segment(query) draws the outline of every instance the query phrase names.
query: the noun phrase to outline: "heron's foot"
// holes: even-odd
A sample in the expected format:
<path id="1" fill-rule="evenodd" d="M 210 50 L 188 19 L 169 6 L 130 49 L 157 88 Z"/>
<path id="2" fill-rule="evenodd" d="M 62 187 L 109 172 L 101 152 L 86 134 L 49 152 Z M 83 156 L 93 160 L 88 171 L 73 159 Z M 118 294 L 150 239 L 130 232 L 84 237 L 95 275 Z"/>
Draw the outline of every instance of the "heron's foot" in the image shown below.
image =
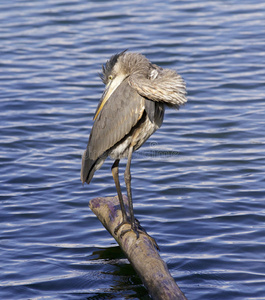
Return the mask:
<path id="1" fill-rule="evenodd" d="M 131 226 L 131 228 L 129 229 L 123 230 L 120 235 L 121 239 L 126 233 L 133 231 L 136 235 L 137 240 L 139 238 L 139 234 L 143 234 L 147 236 L 148 238 L 157 249 L 158 250 L 160 250 L 158 244 L 157 244 L 155 239 L 148 234 L 145 229 L 141 226 L 139 221 L 136 218 L 135 221 L 132 225 L 130 222 L 126 221 L 124 221 L 115 228 L 114 232 L 116 235 L 119 229 L 120 229 L 122 225 L 126 224 L 130 224 Z"/>
<path id="2" fill-rule="evenodd" d="M 130 229 L 123 230 L 120 235 L 121 239 L 127 232 L 129 232 L 133 231 L 136 235 L 137 240 L 139 237 L 139 233 L 141 233 L 139 229 L 137 221 L 134 222 L 136 223 L 128 223 L 132 226 L 131 227 Z"/>
<path id="3" fill-rule="evenodd" d="M 124 220 L 114 229 L 114 234 L 117 235 L 117 233 L 122 226 L 126 224 L 132 225 L 131 224 L 131 222 L 126 219 L 122 219 Z M 143 229 L 142 228 L 139 221 L 136 218 L 135 221 L 135 228 L 139 228 Z M 127 232 L 131 231 L 133 229 L 130 229 L 126 230 L 122 231 L 121 237 L 122 236 Z M 137 238 L 140 236 L 138 235 L 137 235 L 138 237 Z"/>
<path id="4" fill-rule="evenodd" d="M 117 235 L 117 233 L 122 226 L 126 224 L 130 224 L 128 225 L 132 224 L 128 221 L 127 220 L 123 220 L 114 230 L 114 234 Z"/>

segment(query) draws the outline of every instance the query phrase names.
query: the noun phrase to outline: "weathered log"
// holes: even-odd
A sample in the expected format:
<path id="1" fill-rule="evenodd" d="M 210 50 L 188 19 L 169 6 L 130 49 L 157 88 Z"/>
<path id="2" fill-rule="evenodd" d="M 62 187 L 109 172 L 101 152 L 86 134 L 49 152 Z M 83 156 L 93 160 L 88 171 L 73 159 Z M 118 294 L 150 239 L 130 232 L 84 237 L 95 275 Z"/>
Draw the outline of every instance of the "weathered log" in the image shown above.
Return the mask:
<path id="1" fill-rule="evenodd" d="M 130 228 L 129 224 L 123 224 L 115 235 L 114 230 L 122 221 L 122 214 L 120 208 L 118 197 L 105 197 L 95 198 L 90 201 L 89 206 L 90 208 L 109 232 L 114 238 L 120 246 L 123 251 L 140 277 L 153 300 L 183 300 L 187 299 L 178 286 L 170 274 L 166 264 L 161 258 L 152 239 L 148 235 L 140 233 L 138 240 L 134 232 L 130 231 L 121 236 L 122 231 Z M 123 196 L 126 209 L 128 212 L 128 201 L 126 196 Z"/>

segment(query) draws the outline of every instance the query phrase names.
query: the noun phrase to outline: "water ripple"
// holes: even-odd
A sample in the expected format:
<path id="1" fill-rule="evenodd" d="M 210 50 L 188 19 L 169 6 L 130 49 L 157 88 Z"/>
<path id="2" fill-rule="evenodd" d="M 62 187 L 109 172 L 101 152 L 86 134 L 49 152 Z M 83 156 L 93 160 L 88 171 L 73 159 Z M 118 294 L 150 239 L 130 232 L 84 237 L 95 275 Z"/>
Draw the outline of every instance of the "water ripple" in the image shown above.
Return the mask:
<path id="1" fill-rule="evenodd" d="M 92 299 L 147 299 L 147 293 L 140 280 L 116 244 L 88 208 L 88 200 L 98 196 L 107 196 L 116 194 L 110 169 L 113 162 L 108 159 L 89 186 L 82 187 L 79 177 L 81 156 L 87 142 L 94 112 L 103 89 L 98 74 L 102 64 L 113 54 L 128 48 L 143 53 L 154 63 L 177 70 L 186 81 L 189 101 L 180 111 L 167 110 L 163 126 L 133 157 L 132 170 L 134 203 L 136 216 L 159 243 L 162 256 L 180 287 L 189 299 L 264 299 L 264 226 L 265 218 L 264 195 L 264 127 L 265 123 L 264 88 L 265 75 L 264 54 L 265 32 L 264 28 L 265 4 L 261 1 L 198 2 L 194 1 L 110 1 L 30 1 L 0 2 L 0 39 L 1 43 L 0 74 L 1 89 L 0 100 L 1 224 L 1 254 L 0 299 L 80 299 L 80 294 Z M 124 160 L 121 165 L 121 180 L 125 165 Z"/>

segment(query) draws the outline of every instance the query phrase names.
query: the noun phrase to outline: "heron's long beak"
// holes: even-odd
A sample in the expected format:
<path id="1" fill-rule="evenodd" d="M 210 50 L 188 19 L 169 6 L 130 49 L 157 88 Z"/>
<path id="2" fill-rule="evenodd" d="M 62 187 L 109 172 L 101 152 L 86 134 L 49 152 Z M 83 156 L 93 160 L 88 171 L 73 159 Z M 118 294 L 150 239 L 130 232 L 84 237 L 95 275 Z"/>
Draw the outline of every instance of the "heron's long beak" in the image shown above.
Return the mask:
<path id="1" fill-rule="evenodd" d="M 104 91 L 99 103 L 93 120 L 95 121 L 95 120 L 100 112 L 107 101 L 110 95 L 110 84 L 109 84 Z"/>
<path id="2" fill-rule="evenodd" d="M 108 83 L 104 91 L 100 101 L 93 120 L 95 121 L 100 112 L 107 101 L 110 97 L 111 95 L 116 89 L 124 79 L 124 76 L 117 76 L 114 80 Z"/>

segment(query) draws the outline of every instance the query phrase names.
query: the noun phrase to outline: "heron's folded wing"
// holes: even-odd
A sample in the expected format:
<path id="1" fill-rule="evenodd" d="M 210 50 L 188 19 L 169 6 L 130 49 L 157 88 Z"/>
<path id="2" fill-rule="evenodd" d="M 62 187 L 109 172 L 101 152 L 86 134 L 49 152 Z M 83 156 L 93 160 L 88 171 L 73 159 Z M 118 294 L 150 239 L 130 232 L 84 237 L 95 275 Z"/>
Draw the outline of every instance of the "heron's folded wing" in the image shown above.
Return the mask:
<path id="1" fill-rule="evenodd" d="M 135 88 L 140 95 L 154 101 L 162 102 L 171 107 L 179 108 L 179 107 L 187 102 L 186 95 L 186 88 L 185 83 L 181 76 L 174 71 L 169 69 L 162 69 L 154 68 L 149 79 L 146 76 L 137 74 L 130 76 L 129 83 L 133 88 Z"/>
<path id="2" fill-rule="evenodd" d="M 95 160 L 120 141 L 128 134 L 142 116 L 144 109 L 144 98 L 139 95 L 136 90 L 131 87 L 128 83 L 128 79 L 125 79 L 116 89 L 111 95 L 103 107 L 95 121 L 91 133 L 87 148 L 87 152 L 90 159 Z"/>

